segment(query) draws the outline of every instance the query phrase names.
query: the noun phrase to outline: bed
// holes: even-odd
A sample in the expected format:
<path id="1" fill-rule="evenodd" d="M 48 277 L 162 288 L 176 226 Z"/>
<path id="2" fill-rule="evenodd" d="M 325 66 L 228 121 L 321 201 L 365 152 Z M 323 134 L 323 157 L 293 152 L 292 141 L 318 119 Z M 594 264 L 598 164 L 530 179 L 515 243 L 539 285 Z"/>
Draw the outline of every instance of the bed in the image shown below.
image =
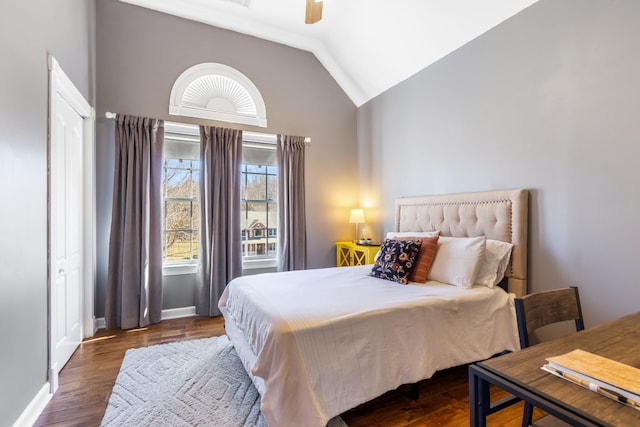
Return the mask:
<path id="1" fill-rule="evenodd" d="M 370 276 L 372 266 L 340 267 L 238 277 L 228 284 L 219 302 L 225 321 L 226 332 L 262 398 L 261 409 L 269 427 L 298 425 L 323 427 L 333 417 L 399 386 L 430 378 L 436 371 L 488 358 L 495 354 L 520 348 L 512 298 L 526 294 L 527 227 L 528 195 L 525 189 L 402 198 L 395 202 L 395 232 L 439 232 L 439 236 L 468 238 L 479 236 L 499 242 L 509 242 L 512 247 L 500 287 L 475 286 L 464 288 L 434 281 L 404 285 Z"/>

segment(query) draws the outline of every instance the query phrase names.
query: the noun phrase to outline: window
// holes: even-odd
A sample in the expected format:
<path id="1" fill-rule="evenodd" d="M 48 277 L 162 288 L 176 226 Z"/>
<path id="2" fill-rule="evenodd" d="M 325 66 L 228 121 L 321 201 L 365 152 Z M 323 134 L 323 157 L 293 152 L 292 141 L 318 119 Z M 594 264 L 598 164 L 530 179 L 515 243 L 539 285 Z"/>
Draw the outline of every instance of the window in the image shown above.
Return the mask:
<path id="1" fill-rule="evenodd" d="M 197 126 L 165 122 L 164 169 L 162 190 L 163 204 L 163 254 L 164 274 L 176 274 L 195 273 L 198 256 L 199 230 L 199 130 Z M 243 265 L 244 269 L 273 267 L 276 265 L 278 228 L 277 207 L 277 176 L 275 135 L 268 135 L 249 132 L 243 132 L 243 155 L 241 193 L 241 232 Z"/>
<path id="2" fill-rule="evenodd" d="M 180 261 L 191 261 L 197 259 L 198 251 L 199 208 L 198 203 L 198 184 L 199 162 L 191 160 L 165 157 L 164 161 L 163 198 L 163 222 L 164 226 L 163 251 L 163 261 L 167 262 Z"/>
<path id="3" fill-rule="evenodd" d="M 242 237 L 242 251 L 244 268 L 275 266 L 277 251 L 277 232 L 278 228 L 277 207 L 277 198 L 278 176 L 276 162 L 276 153 L 275 138 L 246 132 L 243 137 L 243 154 L 241 195 L 242 199 L 241 211 Z"/>
<path id="4" fill-rule="evenodd" d="M 197 127 L 166 123 L 165 128 L 165 134 L 162 193 L 163 201 L 163 236 L 162 247 L 163 263 L 175 265 L 186 264 L 195 265 L 198 257 L 199 227 L 199 173 L 200 169 L 199 154 L 199 139 Z"/>
<path id="5" fill-rule="evenodd" d="M 267 127 L 266 110 L 264 101 L 259 91 L 250 79 L 239 71 L 226 65 L 217 63 L 203 63 L 192 66 L 180 75 L 172 88 L 170 95 L 169 114 L 174 115 L 185 116 L 247 124 L 263 127 Z"/>

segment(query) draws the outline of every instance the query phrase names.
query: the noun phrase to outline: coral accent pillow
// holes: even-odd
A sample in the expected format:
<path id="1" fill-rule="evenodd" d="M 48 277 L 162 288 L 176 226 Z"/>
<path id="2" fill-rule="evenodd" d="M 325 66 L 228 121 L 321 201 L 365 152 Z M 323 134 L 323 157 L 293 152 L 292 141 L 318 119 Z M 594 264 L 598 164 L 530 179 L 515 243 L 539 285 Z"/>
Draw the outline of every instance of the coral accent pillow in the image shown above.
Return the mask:
<path id="1" fill-rule="evenodd" d="M 421 239 L 425 237 L 435 237 L 440 235 L 440 231 L 428 231 L 426 232 L 422 231 L 404 232 L 400 232 L 395 231 L 391 232 L 387 232 L 386 239 L 403 239 L 409 237 L 415 239 Z M 374 262 L 378 257 L 380 252 L 379 250 L 374 258 Z"/>
<path id="2" fill-rule="evenodd" d="M 421 240 L 421 247 L 412 272 L 409 277 L 409 281 L 422 283 L 426 282 L 428 274 L 433 262 L 438 246 L 438 240 L 439 236 L 436 235 L 432 237 L 397 237 L 396 240 Z"/>
<path id="3" fill-rule="evenodd" d="M 386 239 L 381 247 L 379 256 L 377 258 L 370 274 L 372 276 L 405 284 L 408 283 L 408 278 L 412 271 L 415 265 L 415 261 L 420 251 L 422 240 L 400 240 Z"/>

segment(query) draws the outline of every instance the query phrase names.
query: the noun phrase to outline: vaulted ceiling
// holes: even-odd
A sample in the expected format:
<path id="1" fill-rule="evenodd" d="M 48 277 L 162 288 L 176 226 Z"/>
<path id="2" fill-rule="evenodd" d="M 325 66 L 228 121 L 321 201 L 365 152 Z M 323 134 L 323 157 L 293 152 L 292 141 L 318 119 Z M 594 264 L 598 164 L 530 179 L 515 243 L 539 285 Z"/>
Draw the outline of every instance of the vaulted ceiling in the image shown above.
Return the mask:
<path id="1" fill-rule="evenodd" d="M 324 0 L 322 19 L 313 25 L 305 24 L 305 0 L 120 0 L 125 2 L 215 26 L 254 36 L 312 52 L 356 105 L 361 105 L 453 51 L 537 1 L 529 0 Z"/>

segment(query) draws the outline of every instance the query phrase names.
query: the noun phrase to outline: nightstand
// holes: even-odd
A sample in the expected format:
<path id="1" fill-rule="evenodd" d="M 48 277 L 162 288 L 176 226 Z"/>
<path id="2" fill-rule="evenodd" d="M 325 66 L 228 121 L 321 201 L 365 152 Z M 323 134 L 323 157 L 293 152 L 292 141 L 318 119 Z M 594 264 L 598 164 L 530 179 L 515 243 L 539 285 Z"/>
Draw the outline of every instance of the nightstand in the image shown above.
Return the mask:
<path id="1" fill-rule="evenodd" d="M 362 245 L 349 241 L 336 242 L 336 265 L 340 267 L 345 266 L 352 266 L 369 264 L 373 264 L 375 260 L 375 256 L 380 248 L 380 245 Z"/>

